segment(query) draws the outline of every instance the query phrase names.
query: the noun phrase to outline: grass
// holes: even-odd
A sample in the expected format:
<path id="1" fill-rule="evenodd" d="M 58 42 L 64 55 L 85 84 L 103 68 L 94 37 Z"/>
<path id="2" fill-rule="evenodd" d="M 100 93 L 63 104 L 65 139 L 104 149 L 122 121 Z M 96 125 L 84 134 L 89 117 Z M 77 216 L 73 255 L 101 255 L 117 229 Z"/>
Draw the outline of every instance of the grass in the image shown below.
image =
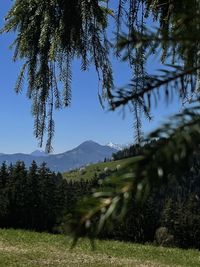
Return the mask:
<path id="1" fill-rule="evenodd" d="M 95 267 L 118 266 L 153 267 L 168 267 L 172 266 L 181 267 L 195 267 L 200 266 L 200 252 L 196 250 L 185 250 L 168 248 L 156 247 L 148 245 L 142 245 L 112 241 L 96 241 L 96 250 L 92 251 L 88 240 L 81 240 L 73 250 L 70 250 L 71 238 L 60 235 L 54 235 L 43 233 L 37 233 L 19 230 L 6 230 L 2 229 L 0 232 L 0 267 L 41 267 L 52 266 L 64 267 L 79 266 L 84 267 L 88 266 Z"/>
<path id="2" fill-rule="evenodd" d="M 122 167 L 132 160 L 132 158 L 126 158 L 128 159 L 124 159 L 116 161 L 104 162 L 93 164 L 90 165 L 85 167 L 85 170 L 82 174 L 79 170 L 79 169 L 66 172 L 62 174 L 64 179 L 76 181 L 81 179 L 85 180 L 89 180 L 93 179 L 96 172 L 96 176 L 97 175 L 103 172 L 106 167 L 113 171 L 114 169 L 115 171 L 118 165 L 119 165 Z"/>

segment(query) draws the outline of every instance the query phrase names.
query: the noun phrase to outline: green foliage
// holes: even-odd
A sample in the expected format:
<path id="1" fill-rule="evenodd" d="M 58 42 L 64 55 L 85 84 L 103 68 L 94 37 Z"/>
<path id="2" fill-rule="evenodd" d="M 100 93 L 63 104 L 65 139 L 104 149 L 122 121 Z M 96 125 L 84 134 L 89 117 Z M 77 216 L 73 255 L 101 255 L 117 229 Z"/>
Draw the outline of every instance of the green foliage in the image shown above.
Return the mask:
<path id="1" fill-rule="evenodd" d="M 130 106 L 135 118 L 135 126 L 137 139 L 141 142 L 141 118 L 143 114 L 149 119 L 151 119 L 151 111 L 153 106 L 158 106 L 160 100 L 160 96 L 164 96 L 164 100 L 168 103 L 173 99 L 173 95 L 177 94 L 182 103 L 187 103 L 199 96 L 199 71 L 200 67 L 199 60 L 199 33 L 200 25 L 199 14 L 200 3 L 198 0 L 190 1 L 172 1 L 164 1 L 150 0 L 142 1 L 126 0 L 124 1 L 119 1 L 119 23 L 126 19 L 124 14 L 128 14 L 127 19 L 127 30 L 125 32 L 123 22 L 119 30 L 117 36 L 116 49 L 118 54 L 122 54 L 123 61 L 128 61 L 133 70 L 133 73 L 130 84 L 113 92 L 111 104 L 113 110 L 119 107 Z M 151 68 L 148 72 L 146 67 L 153 59 L 153 55 L 161 66 L 159 70 Z"/>
<path id="2" fill-rule="evenodd" d="M 162 218 L 162 224 L 167 227 L 171 234 L 172 233 L 174 237 L 175 245 L 185 248 L 190 247 L 200 247 L 200 241 L 199 237 L 200 229 L 199 225 L 200 215 L 199 216 L 200 207 L 199 198 L 197 194 L 192 193 L 187 196 L 187 199 L 183 199 L 178 201 L 173 197 L 166 203 L 167 207 L 164 207 Z"/>

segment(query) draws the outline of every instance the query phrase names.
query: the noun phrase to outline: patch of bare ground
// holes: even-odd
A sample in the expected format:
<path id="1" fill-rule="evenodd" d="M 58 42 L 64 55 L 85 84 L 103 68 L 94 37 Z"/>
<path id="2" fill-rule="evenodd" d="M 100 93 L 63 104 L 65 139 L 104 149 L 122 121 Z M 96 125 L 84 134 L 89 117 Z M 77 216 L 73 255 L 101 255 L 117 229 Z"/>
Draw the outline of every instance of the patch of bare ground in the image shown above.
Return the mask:
<path id="1" fill-rule="evenodd" d="M 29 251 L 25 248 L 23 248 L 21 247 L 8 244 L 1 241 L 0 242 L 0 252 L 17 253 L 15 254 L 19 253 L 22 254 L 20 253 L 25 253 Z"/>
<path id="2" fill-rule="evenodd" d="M 48 259 L 50 260 L 44 259 L 40 259 L 36 261 L 33 262 L 36 263 L 40 266 L 93 266 L 97 267 L 98 266 L 102 266 L 131 267 L 167 267 L 167 265 L 162 265 L 153 263 L 148 261 L 144 263 L 136 260 L 130 259 L 121 259 L 113 257 L 102 257 L 102 255 L 98 258 L 96 254 L 93 258 L 89 255 L 81 255 L 79 254 L 72 258 L 69 258 L 73 256 L 71 256 L 67 259 Z"/>

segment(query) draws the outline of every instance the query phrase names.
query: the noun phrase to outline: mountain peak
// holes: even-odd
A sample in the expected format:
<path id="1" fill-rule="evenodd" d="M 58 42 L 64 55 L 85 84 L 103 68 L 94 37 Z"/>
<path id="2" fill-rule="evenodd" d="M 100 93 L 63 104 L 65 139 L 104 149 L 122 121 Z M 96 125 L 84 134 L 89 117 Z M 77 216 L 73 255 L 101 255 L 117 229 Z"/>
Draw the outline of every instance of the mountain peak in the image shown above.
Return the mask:
<path id="1" fill-rule="evenodd" d="M 80 145 L 85 144 L 98 144 L 98 143 L 92 140 L 87 140 L 85 141 Z"/>
<path id="2" fill-rule="evenodd" d="M 100 146 L 102 146 L 96 142 L 95 142 L 91 140 L 87 140 L 85 141 L 78 146 L 77 148 L 94 148 Z"/>

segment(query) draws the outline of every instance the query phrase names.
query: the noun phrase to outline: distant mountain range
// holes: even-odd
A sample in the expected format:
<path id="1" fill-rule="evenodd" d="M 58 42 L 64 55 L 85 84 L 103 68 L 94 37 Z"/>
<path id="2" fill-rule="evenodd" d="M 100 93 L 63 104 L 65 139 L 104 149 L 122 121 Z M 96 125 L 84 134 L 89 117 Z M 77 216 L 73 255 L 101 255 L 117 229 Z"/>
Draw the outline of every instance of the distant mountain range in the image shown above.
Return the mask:
<path id="1" fill-rule="evenodd" d="M 44 151 L 38 150 L 35 151 L 30 154 L 24 154 L 20 153 L 14 154 L 6 154 L 0 153 L 0 164 L 6 162 L 7 164 L 14 163 L 19 160 L 24 162 L 27 167 L 30 166 L 33 160 L 39 165 L 44 162 L 46 162 L 48 167 L 53 171 L 60 172 L 69 171 L 67 170 L 78 168 L 87 164 L 94 163 L 102 161 L 106 158 L 111 158 L 113 153 L 114 153 L 118 150 L 108 145 L 103 146 L 93 141 L 86 141 L 75 148 L 69 151 L 59 154 L 46 154 Z"/>

